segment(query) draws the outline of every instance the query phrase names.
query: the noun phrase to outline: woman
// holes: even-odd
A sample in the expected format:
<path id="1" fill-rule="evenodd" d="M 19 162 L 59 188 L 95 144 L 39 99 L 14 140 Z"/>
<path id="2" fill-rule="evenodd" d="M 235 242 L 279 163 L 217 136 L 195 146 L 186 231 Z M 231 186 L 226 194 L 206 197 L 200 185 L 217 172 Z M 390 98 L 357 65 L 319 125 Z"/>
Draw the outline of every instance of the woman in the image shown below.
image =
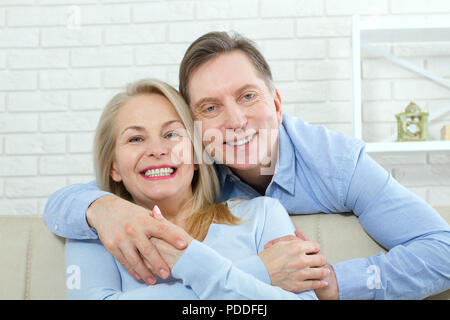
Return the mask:
<path id="1" fill-rule="evenodd" d="M 213 166 L 194 161 L 202 155 L 202 150 L 194 150 L 193 142 L 194 125 L 188 107 L 175 89 L 160 81 L 147 79 L 129 85 L 126 91 L 115 95 L 105 108 L 98 124 L 94 146 L 95 167 L 97 182 L 101 188 L 149 209 L 155 218 L 168 220 L 179 227 L 188 245 L 185 250 L 180 251 L 161 241 L 151 238 L 172 270 L 171 278 L 159 279 L 156 285 L 150 286 L 133 278 L 127 271 L 103 246 L 99 240 L 87 241 L 67 240 L 66 245 L 66 260 L 67 270 L 78 270 L 68 277 L 67 295 L 69 299 L 294 299 L 317 299 L 313 291 L 295 294 L 270 285 L 268 274 L 252 274 L 239 268 L 239 261 L 256 255 L 264 249 L 264 244 L 275 238 L 294 233 L 295 229 L 285 210 L 277 200 L 265 197 L 261 197 L 246 201 L 230 200 L 222 204 L 214 204 L 219 192 L 217 179 Z M 254 263 L 263 263 L 257 257 Z"/>

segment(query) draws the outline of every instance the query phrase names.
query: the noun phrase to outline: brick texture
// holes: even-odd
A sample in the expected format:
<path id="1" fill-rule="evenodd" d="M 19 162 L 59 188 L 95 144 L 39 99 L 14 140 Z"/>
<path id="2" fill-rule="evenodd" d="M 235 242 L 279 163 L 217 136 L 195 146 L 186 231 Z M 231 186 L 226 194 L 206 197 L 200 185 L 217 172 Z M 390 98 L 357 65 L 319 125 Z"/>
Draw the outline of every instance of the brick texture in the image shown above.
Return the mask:
<path id="1" fill-rule="evenodd" d="M 189 44 L 205 32 L 215 30 L 236 31 L 254 40 L 271 65 L 275 83 L 282 97 L 284 112 L 347 134 L 352 135 L 351 70 L 351 15 L 358 14 L 367 20 L 383 16 L 403 18 L 424 15 L 443 21 L 450 19 L 450 2 L 446 0 L 253 0 L 170 0 L 164 1 L 124 0 L 2 0 L 0 7 L 0 214 L 41 214 L 48 196 L 59 188 L 72 183 L 85 183 L 94 178 L 92 159 L 92 141 L 99 116 L 107 101 L 129 82 L 146 77 L 155 77 L 178 86 L 178 66 Z M 395 114 L 399 112 L 413 99 L 432 114 L 449 105 L 450 91 L 420 76 L 363 51 L 362 73 L 363 131 L 366 141 L 377 141 L 396 133 Z M 376 160 L 416 194 L 433 205 L 450 205 L 450 152 L 374 155 Z M 417 43 L 379 44 L 383 48 L 407 61 L 447 79 L 450 75 L 450 42 L 436 43 Z M 430 136 L 437 136 L 442 126 L 450 123 L 450 112 L 430 125 Z"/>

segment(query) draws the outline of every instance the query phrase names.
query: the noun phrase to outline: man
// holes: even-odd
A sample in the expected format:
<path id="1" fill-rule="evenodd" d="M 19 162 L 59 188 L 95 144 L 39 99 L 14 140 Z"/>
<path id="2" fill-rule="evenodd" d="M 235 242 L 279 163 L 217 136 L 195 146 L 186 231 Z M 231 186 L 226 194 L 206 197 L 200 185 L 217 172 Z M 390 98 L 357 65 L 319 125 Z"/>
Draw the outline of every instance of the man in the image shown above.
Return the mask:
<path id="1" fill-rule="evenodd" d="M 269 276 L 272 284 L 293 291 L 315 289 L 319 299 L 420 299 L 447 290 L 450 286 L 450 227 L 430 206 L 397 183 L 388 173 L 367 156 L 362 142 L 328 130 L 321 126 L 312 126 L 299 119 L 283 115 L 281 98 L 273 83 L 270 68 L 262 55 L 248 39 L 223 33 L 212 32 L 200 37 L 188 48 L 180 68 L 180 91 L 189 105 L 203 135 L 203 143 L 215 160 L 221 186 L 221 201 L 234 196 L 250 198 L 261 195 L 277 197 L 290 213 L 353 212 L 367 232 L 382 245 L 390 250 L 387 254 L 341 262 L 330 266 L 319 252 L 317 243 L 308 240 L 298 231 L 298 238 L 288 237 L 273 240 L 262 253 L 239 264 L 240 268 Z M 151 236 L 161 238 L 182 250 L 183 244 L 176 244 L 177 235 L 167 227 L 152 219 L 146 211 L 114 196 L 99 191 L 93 182 L 88 185 L 69 186 L 52 195 L 47 204 L 44 216 L 47 226 L 59 235 L 74 238 L 93 238 L 99 236 L 107 249 L 133 274 L 152 283 L 156 282 L 149 269 L 165 279 L 170 271 L 147 239 Z M 379 276 L 379 282 L 374 286 L 367 285 L 373 269 Z"/>

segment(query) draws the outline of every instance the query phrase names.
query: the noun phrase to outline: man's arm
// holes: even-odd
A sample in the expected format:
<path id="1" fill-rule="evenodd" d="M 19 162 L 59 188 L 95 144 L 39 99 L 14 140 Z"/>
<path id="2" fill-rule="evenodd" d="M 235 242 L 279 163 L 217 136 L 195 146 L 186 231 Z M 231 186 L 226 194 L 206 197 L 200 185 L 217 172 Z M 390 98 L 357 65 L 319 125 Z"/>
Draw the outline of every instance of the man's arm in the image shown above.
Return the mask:
<path id="1" fill-rule="evenodd" d="M 59 236 L 70 239 L 97 239 L 98 237 L 96 230 L 88 225 L 86 218 L 86 211 L 93 202 L 104 195 L 112 194 L 98 189 L 95 180 L 87 184 L 75 184 L 62 188 L 51 195 L 47 201 L 43 215 L 43 221 L 50 230 Z"/>
<path id="2" fill-rule="evenodd" d="M 449 226 L 430 205 L 413 194 L 392 178 L 390 174 L 381 167 L 365 153 L 363 148 L 360 153 L 353 173 L 348 183 L 345 205 L 357 215 L 362 226 L 376 241 L 389 250 L 386 254 L 381 253 L 375 256 L 341 262 L 333 265 L 339 286 L 339 295 L 341 299 L 421 299 L 441 292 L 450 288 L 450 230 Z"/>
<path id="3" fill-rule="evenodd" d="M 46 206 L 43 219 L 48 228 L 60 236 L 78 239 L 94 239 L 98 236 L 108 251 L 137 279 L 143 279 L 149 284 L 153 284 L 157 281 L 144 262 L 144 258 L 155 272 L 164 279 L 169 276 L 170 270 L 154 246 L 148 239 L 153 236 L 162 239 L 180 249 L 185 248 L 186 244 L 184 240 L 171 225 L 164 222 L 158 221 L 151 216 L 151 211 L 109 193 L 99 190 L 94 181 L 88 184 L 78 184 L 66 187 L 54 193 L 49 199 Z M 86 218 L 89 209 L 89 222 L 93 228 L 90 227 Z"/>

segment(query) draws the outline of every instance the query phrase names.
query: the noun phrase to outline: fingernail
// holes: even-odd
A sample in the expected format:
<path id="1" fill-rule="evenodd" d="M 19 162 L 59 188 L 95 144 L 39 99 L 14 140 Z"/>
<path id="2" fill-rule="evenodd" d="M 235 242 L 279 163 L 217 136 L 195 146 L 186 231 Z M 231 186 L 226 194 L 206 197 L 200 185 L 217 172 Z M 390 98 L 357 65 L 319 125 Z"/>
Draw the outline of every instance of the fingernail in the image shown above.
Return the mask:
<path id="1" fill-rule="evenodd" d="M 147 278 L 146 281 L 147 284 L 152 285 L 156 282 L 156 280 L 152 278 Z"/>
<path id="2" fill-rule="evenodd" d="M 323 281 L 323 285 L 326 286 L 328 286 L 328 282 L 327 281 Z"/>
<path id="3" fill-rule="evenodd" d="M 185 242 L 181 240 L 177 240 L 177 242 L 176 240 L 177 246 L 181 247 L 185 247 L 186 246 L 186 242 Z"/>
<path id="4" fill-rule="evenodd" d="M 160 272 L 160 276 L 164 279 L 168 277 L 169 275 L 168 271 L 164 269 L 161 269 Z"/>
<path id="5" fill-rule="evenodd" d="M 159 215 L 163 215 L 162 214 L 158 206 L 156 204 L 153 209 L 154 209 L 155 213 Z"/>

